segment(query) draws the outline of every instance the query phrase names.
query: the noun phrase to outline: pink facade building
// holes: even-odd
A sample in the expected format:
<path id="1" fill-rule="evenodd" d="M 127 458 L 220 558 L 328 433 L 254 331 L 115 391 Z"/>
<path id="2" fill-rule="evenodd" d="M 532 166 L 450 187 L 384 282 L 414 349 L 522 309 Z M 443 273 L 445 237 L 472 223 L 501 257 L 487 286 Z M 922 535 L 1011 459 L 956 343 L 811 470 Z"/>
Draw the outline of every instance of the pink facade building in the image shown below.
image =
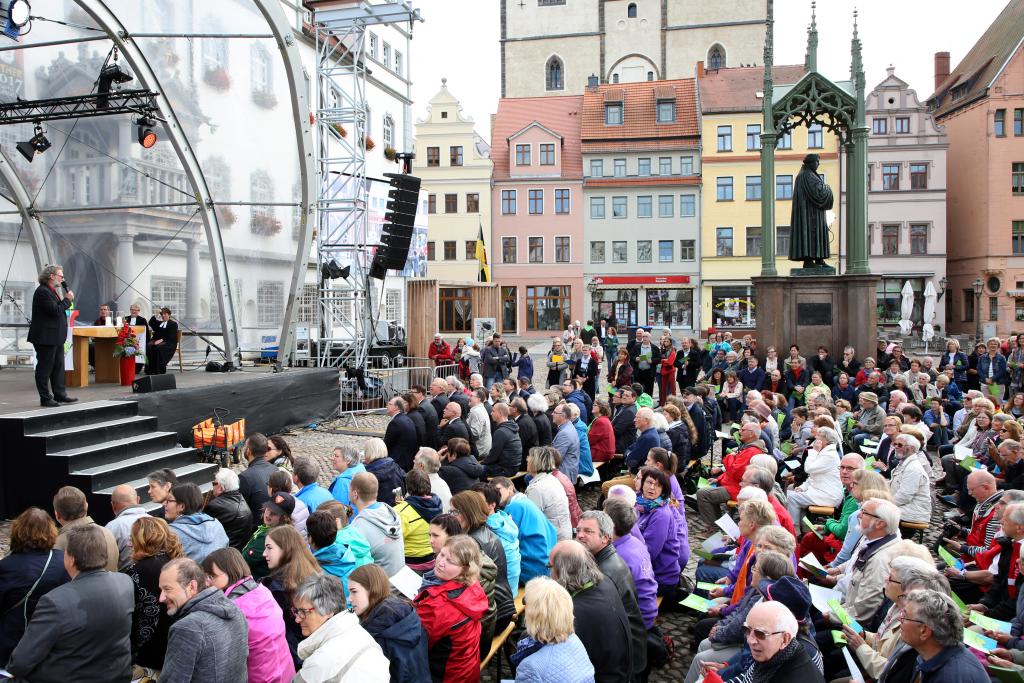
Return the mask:
<path id="1" fill-rule="evenodd" d="M 950 74 L 948 52 L 935 55 L 935 91 L 928 103 L 937 123 L 944 125 L 949 143 L 947 162 L 947 223 L 948 239 L 947 276 L 949 280 L 948 329 L 954 333 L 1004 336 L 1024 328 L 1024 48 L 1024 0 L 1011 0 L 997 19 Z M 980 281 L 980 297 L 975 290 L 974 281 Z"/>
<path id="2" fill-rule="evenodd" d="M 491 256 L 493 280 L 501 287 L 502 302 L 501 331 L 529 337 L 547 337 L 561 332 L 573 321 L 583 319 L 583 174 L 581 152 L 581 118 L 583 97 L 578 96 L 501 99 L 493 121 L 491 158 L 493 162 Z"/>

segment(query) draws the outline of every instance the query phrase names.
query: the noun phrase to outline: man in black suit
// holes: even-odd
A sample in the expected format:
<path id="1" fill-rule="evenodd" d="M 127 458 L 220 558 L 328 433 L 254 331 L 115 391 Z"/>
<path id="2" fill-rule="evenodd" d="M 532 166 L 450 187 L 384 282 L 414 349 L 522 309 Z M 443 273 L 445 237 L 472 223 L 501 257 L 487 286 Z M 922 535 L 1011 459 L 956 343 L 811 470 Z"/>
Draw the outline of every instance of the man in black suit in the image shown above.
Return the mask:
<path id="1" fill-rule="evenodd" d="M 174 355 L 177 345 L 177 336 L 178 328 L 177 323 L 170 319 L 171 311 L 167 306 L 160 309 L 160 320 L 155 316 L 149 320 L 149 339 L 147 343 L 147 374 L 166 374 L 167 364 Z"/>
<path id="2" fill-rule="evenodd" d="M 442 445 L 446 445 L 451 438 L 464 438 L 471 446 L 471 450 L 475 451 L 472 438 L 467 424 L 461 417 L 461 409 L 458 403 L 453 401 L 448 403 L 443 413 L 443 418 L 439 424 L 441 431 L 441 441 Z"/>
<path id="3" fill-rule="evenodd" d="M 71 403 L 78 400 L 67 396 L 65 386 L 64 345 L 67 339 L 68 325 L 66 312 L 72 305 L 74 294 L 70 289 L 62 291 L 64 280 L 63 268 L 59 265 L 46 265 L 38 277 L 39 284 L 33 296 L 32 318 L 27 339 L 35 348 L 37 364 L 35 371 L 35 380 L 41 403 L 45 407 L 55 407 L 63 403 Z"/>
<path id="4" fill-rule="evenodd" d="M 239 474 L 239 489 L 249 506 L 254 522 L 258 524 L 258 520 L 262 520 L 264 504 L 269 500 L 268 486 L 269 476 L 278 470 L 267 458 L 269 451 L 267 437 L 260 433 L 253 433 L 247 438 L 243 452 L 245 458 L 248 464 L 246 469 Z"/>
<path id="5" fill-rule="evenodd" d="M 403 398 L 395 396 L 389 401 L 386 410 L 391 419 L 386 429 L 384 440 L 389 455 L 401 468 L 407 472 L 412 468 L 413 460 L 420 446 L 414 422 L 406 413 L 407 406 Z"/>
<path id="6" fill-rule="evenodd" d="M 448 397 L 449 391 L 447 381 L 443 378 L 434 378 L 430 385 L 430 389 L 431 397 L 430 402 L 440 420 L 449 401 Z"/>
<path id="7" fill-rule="evenodd" d="M 19 681 L 130 681 L 132 672 L 130 639 L 135 603 L 133 581 L 125 574 L 106 571 L 108 547 L 102 526 L 88 525 L 71 530 L 63 557 L 64 568 L 72 580 L 41 596 L 23 636 L 11 656 L 7 668 Z"/>

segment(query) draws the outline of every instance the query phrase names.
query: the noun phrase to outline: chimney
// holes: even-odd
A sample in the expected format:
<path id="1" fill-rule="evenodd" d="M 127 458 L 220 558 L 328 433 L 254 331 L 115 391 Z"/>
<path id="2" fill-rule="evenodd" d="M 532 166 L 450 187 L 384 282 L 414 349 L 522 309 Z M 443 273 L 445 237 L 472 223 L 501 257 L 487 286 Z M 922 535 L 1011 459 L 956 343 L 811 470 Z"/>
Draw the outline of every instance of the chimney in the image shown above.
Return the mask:
<path id="1" fill-rule="evenodd" d="M 950 75 L 950 52 L 937 52 L 934 56 L 934 88 L 936 92 L 941 85 Z"/>
<path id="2" fill-rule="evenodd" d="M 705 61 L 701 60 L 697 62 L 696 69 L 696 78 L 703 78 L 705 74 L 704 62 Z"/>

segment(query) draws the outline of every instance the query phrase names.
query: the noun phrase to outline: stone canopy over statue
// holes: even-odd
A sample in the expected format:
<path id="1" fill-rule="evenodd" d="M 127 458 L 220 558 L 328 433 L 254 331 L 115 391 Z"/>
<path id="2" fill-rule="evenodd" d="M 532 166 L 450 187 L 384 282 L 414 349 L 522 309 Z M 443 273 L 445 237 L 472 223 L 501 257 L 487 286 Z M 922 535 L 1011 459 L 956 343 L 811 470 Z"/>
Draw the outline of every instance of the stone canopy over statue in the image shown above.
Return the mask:
<path id="1" fill-rule="evenodd" d="M 803 159 L 803 164 L 795 182 L 792 199 L 792 211 L 790 224 L 791 234 L 788 258 L 792 261 L 803 261 L 803 269 L 820 269 L 829 268 L 825 262 L 830 256 L 828 223 L 825 211 L 832 210 L 834 201 L 833 192 L 817 173 L 821 158 L 816 154 L 809 154 Z"/>

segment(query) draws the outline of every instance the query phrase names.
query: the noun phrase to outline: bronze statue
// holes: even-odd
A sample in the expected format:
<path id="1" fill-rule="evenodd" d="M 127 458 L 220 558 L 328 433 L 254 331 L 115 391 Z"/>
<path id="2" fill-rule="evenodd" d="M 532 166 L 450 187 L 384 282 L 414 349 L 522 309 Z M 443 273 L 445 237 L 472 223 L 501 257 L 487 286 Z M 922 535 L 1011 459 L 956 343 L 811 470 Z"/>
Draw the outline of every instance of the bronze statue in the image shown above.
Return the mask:
<path id="1" fill-rule="evenodd" d="M 820 157 L 816 154 L 808 154 L 796 179 L 792 198 L 791 233 L 788 258 L 792 261 L 803 261 L 803 268 L 818 268 L 827 267 L 824 260 L 830 257 L 828 224 L 826 218 L 826 211 L 832 209 L 834 200 L 832 191 L 816 172 L 820 163 Z"/>

